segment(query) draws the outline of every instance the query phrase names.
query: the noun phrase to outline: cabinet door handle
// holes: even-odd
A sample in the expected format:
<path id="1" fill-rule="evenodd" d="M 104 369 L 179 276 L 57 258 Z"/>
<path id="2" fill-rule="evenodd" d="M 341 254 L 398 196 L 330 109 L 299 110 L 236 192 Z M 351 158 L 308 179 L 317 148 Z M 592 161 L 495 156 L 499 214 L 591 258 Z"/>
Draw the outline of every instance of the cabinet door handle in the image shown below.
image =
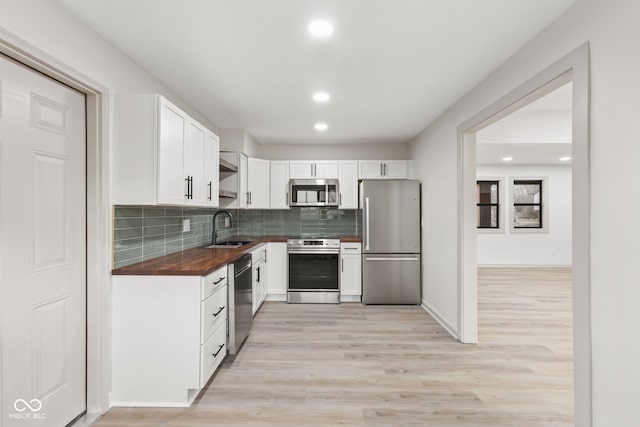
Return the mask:
<path id="1" fill-rule="evenodd" d="M 188 175 L 185 179 L 186 185 L 186 191 L 185 198 L 188 199 L 189 199 L 190 195 L 190 178 Z"/>
<path id="2" fill-rule="evenodd" d="M 260 273 L 261 267 L 258 267 L 257 270 L 257 283 L 260 283 Z"/>
<path id="3" fill-rule="evenodd" d="M 212 355 L 214 358 L 218 356 L 217 355 L 221 352 L 224 347 L 225 344 L 221 344 L 220 346 L 219 344 L 219 348 L 218 351 L 212 354 Z"/>
<path id="4" fill-rule="evenodd" d="M 227 278 L 225 277 L 227 276 L 224 276 L 222 277 L 218 280 L 213 282 L 214 285 L 216 285 L 220 283 Z"/>
<path id="5" fill-rule="evenodd" d="M 193 177 L 191 176 L 189 176 L 189 199 L 193 199 Z"/>
<path id="6" fill-rule="evenodd" d="M 385 162 L 384 165 L 384 175 L 387 176 L 387 166 Z"/>
<path id="7" fill-rule="evenodd" d="M 212 199 L 212 182 L 211 180 L 208 184 L 209 192 L 208 200 L 211 201 Z"/>
<path id="8" fill-rule="evenodd" d="M 218 312 L 214 313 L 213 316 L 213 317 L 217 317 L 225 308 L 225 306 L 223 306 L 219 308 Z"/>
<path id="9" fill-rule="evenodd" d="M 383 163 L 380 163 L 380 175 L 383 176 L 384 176 L 383 165 Z"/>
<path id="10" fill-rule="evenodd" d="M 342 206 L 342 193 L 339 193 L 339 206 Z"/>
<path id="11" fill-rule="evenodd" d="M 345 258 L 341 259 L 341 271 L 344 272 L 344 259 Z"/>

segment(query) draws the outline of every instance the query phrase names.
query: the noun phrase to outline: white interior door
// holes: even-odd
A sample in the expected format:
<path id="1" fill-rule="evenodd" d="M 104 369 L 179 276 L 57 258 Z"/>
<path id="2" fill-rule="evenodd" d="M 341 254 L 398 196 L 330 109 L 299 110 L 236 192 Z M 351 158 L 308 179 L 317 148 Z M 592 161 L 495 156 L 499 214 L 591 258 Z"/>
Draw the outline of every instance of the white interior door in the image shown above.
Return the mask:
<path id="1" fill-rule="evenodd" d="M 86 410 L 86 176 L 85 96 L 0 55 L 0 338 L 1 394 L 2 426 L 49 425 L 64 426 Z"/>

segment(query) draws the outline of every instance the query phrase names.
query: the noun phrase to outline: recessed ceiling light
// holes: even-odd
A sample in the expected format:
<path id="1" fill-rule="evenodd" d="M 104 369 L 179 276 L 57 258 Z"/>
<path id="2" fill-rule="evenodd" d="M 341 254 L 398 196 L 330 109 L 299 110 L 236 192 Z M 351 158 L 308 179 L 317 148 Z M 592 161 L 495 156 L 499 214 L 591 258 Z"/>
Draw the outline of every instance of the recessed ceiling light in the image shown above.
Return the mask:
<path id="1" fill-rule="evenodd" d="M 314 127 L 317 131 L 323 131 L 327 130 L 328 126 L 326 123 L 316 123 Z"/>
<path id="2" fill-rule="evenodd" d="M 565 157 L 560 157 L 559 160 L 564 162 L 572 160 L 571 159 L 571 157 L 567 156 L 563 156 Z"/>
<path id="3" fill-rule="evenodd" d="M 334 31 L 333 25 L 329 22 L 325 20 L 313 20 L 308 26 L 308 30 L 311 35 L 318 38 L 324 38 L 328 37 L 333 34 L 333 29 Z"/>
<path id="4" fill-rule="evenodd" d="M 313 99 L 317 102 L 326 102 L 330 99 L 330 95 L 328 93 L 324 92 L 317 92 L 313 94 Z"/>
<path id="5" fill-rule="evenodd" d="M 502 161 L 503 160 L 505 162 L 509 162 L 513 160 L 513 158 L 511 157 L 503 157 Z"/>

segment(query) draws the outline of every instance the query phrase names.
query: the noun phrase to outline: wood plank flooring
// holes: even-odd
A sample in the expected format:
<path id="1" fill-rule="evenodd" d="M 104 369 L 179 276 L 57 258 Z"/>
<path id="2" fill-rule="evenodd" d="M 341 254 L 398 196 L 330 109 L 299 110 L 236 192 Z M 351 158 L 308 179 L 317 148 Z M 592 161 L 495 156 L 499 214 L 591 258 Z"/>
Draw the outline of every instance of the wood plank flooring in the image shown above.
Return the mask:
<path id="1" fill-rule="evenodd" d="M 571 273 L 569 269 L 479 269 L 479 345 L 464 345 L 456 342 L 420 307 L 398 306 L 363 306 L 357 302 L 337 305 L 290 305 L 272 302 L 265 303 L 256 316 L 251 334 L 235 360 L 227 358 L 209 386 L 189 409 L 111 408 L 96 425 L 101 427 L 130 426 L 438 426 L 573 426 L 571 291 Z"/>

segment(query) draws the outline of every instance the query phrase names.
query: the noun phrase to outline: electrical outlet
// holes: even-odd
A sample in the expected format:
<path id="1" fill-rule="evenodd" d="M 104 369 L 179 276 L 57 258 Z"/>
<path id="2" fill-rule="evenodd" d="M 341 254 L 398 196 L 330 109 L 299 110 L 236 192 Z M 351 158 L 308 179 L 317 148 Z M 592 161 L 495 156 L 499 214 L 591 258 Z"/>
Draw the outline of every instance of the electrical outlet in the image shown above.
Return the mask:
<path id="1" fill-rule="evenodd" d="M 183 222 L 183 227 L 182 231 L 185 232 L 189 232 L 190 230 L 190 220 L 188 219 L 184 219 Z"/>

